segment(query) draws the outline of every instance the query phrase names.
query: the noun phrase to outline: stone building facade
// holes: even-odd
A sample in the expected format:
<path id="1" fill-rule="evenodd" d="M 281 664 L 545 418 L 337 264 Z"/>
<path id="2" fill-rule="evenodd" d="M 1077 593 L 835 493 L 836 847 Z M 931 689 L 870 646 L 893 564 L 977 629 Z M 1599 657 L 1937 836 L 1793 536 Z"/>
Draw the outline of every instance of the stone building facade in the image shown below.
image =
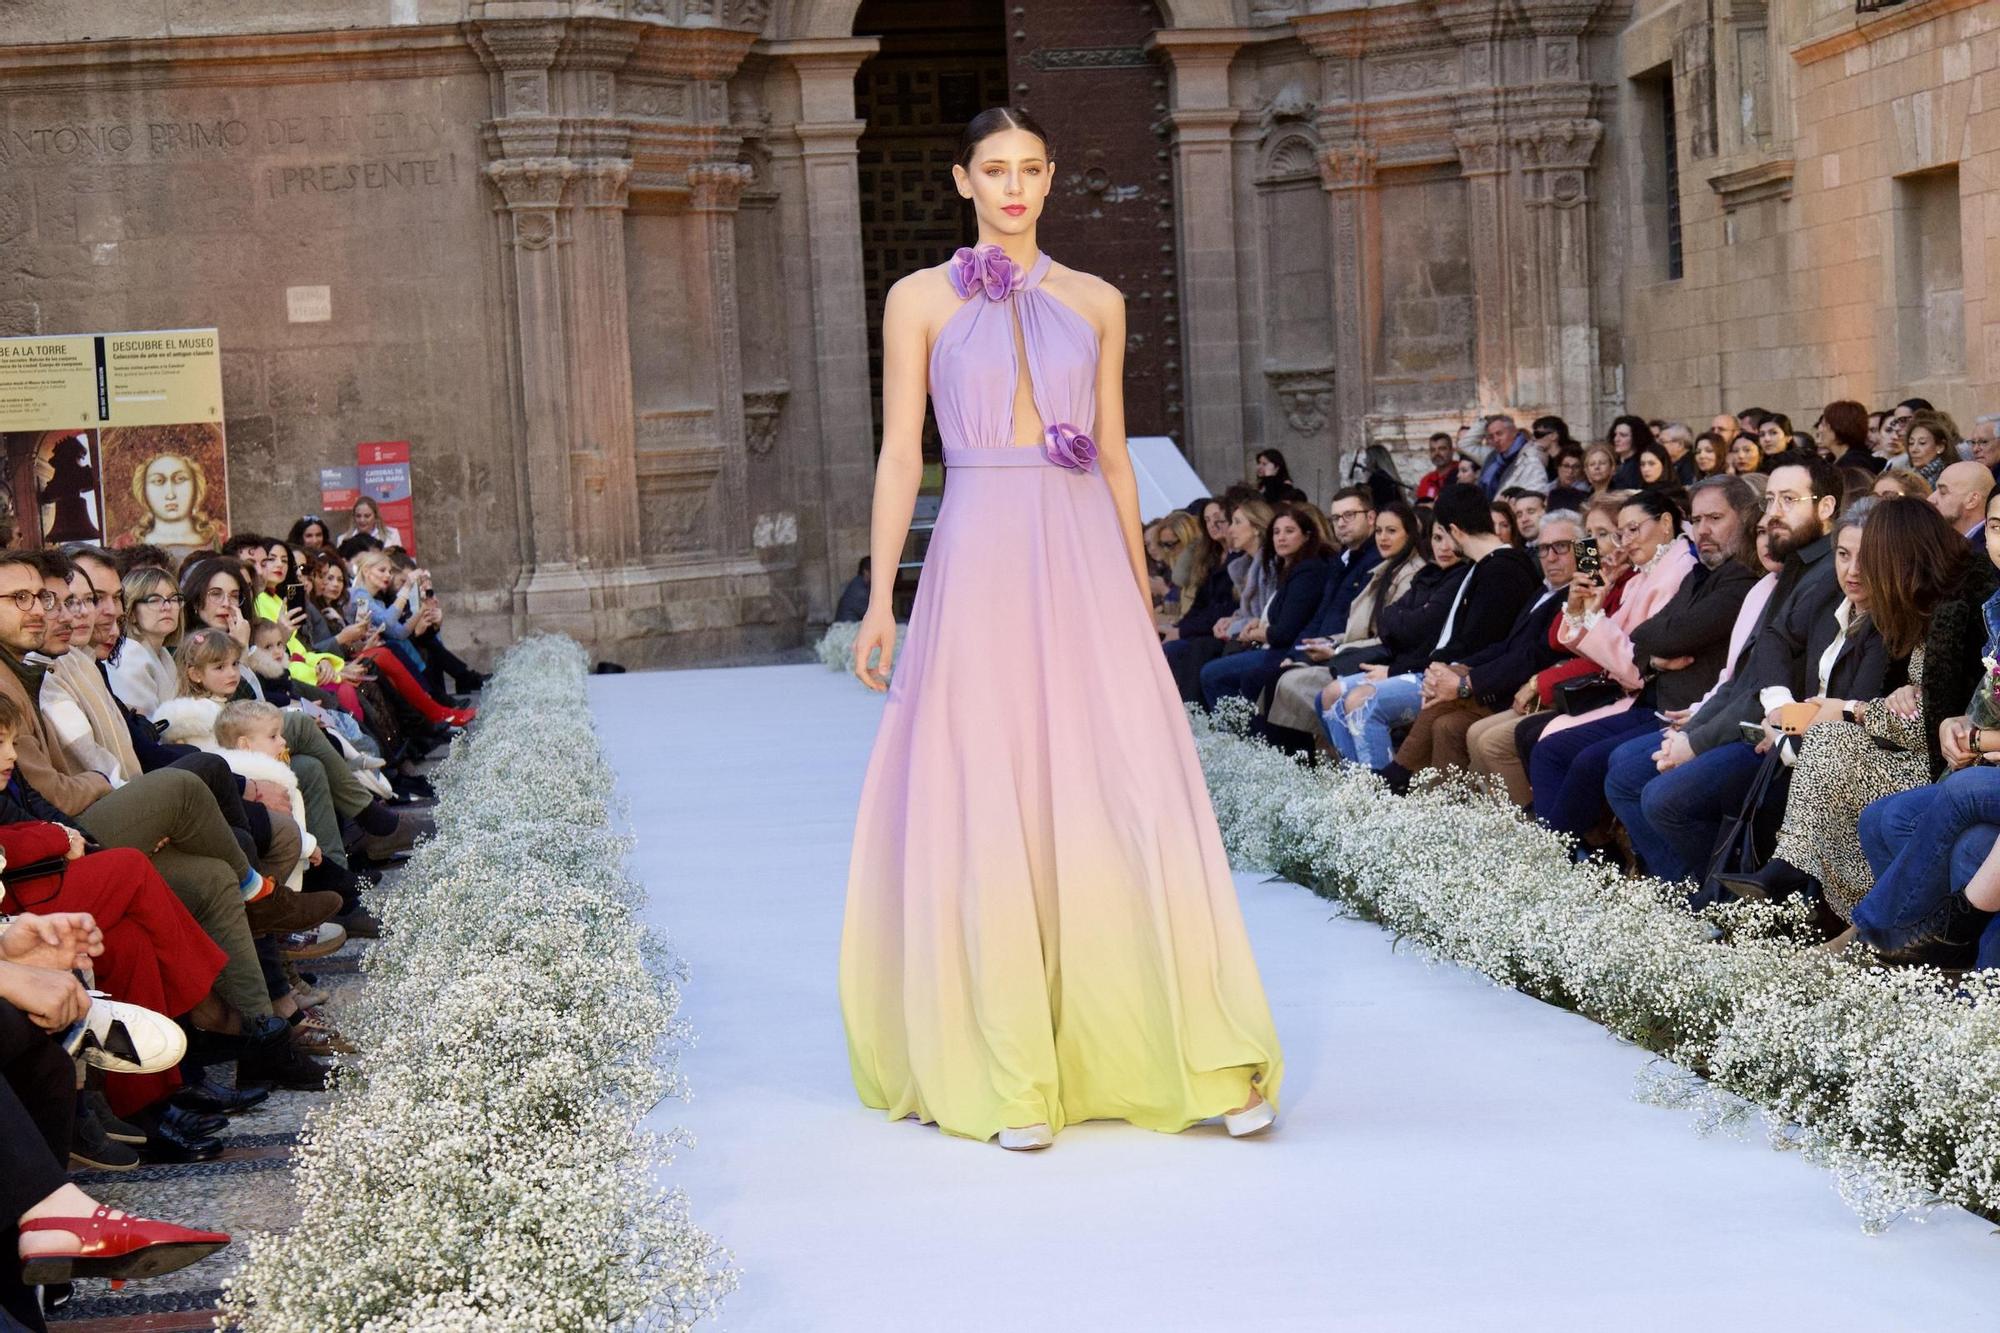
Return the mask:
<path id="1" fill-rule="evenodd" d="M 270 528 L 311 506 L 318 470 L 369 439 L 410 439 L 427 560 L 456 591 L 460 635 L 494 644 L 532 627 L 562 628 L 631 663 L 725 660 L 798 644 L 824 619 L 866 545 L 875 443 L 875 323 L 888 281 L 962 243 L 969 222 L 943 174 L 965 117 L 1001 99 L 1025 103 L 1051 128 L 1060 170 L 1043 235 L 1048 250 L 1127 291 L 1132 431 L 1171 435 L 1213 485 L 1239 478 L 1257 447 L 1279 446 L 1322 500 L 1363 443 L 1407 444 L 1483 409 L 1561 413 L 1585 433 L 1623 410 L 1693 417 L 1754 402 L 1807 415 L 1828 397 L 1928 395 L 1962 416 L 1999 407 L 2000 21 L 1991 2 L 1918 0 L 1865 16 L 1848 0 L 419 0 L 226 5 L 214 0 L 29 0 L 0 32 L 0 334 L 216 324 L 222 331 L 235 522 Z M 328 287 L 331 318 L 294 323 L 288 288 Z"/>

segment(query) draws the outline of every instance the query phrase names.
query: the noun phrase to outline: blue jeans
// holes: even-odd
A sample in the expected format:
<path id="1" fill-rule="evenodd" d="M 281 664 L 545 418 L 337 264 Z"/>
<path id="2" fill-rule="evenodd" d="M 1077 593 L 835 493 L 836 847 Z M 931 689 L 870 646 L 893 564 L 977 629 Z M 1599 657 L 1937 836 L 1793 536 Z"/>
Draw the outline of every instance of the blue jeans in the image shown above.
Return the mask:
<path id="1" fill-rule="evenodd" d="M 1855 908 L 1852 918 L 1860 936 L 1870 944 L 1887 949 L 1906 948 L 1936 927 L 1952 894 L 1963 888 L 2000 840 L 2000 771 L 1982 764 L 1953 773 L 1937 784 L 1891 795 L 1867 805 L 1858 821 L 1862 847 L 1877 880 L 1874 886 Z M 2000 966 L 2000 916 L 1995 917 L 1982 936 L 1976 965 L 1983 968 Z"/>
<path id="2" fill-rule="evenodd" d="M 1321 716 L 1330 741 L 1345 759 L 1378 771 L 1388 766 L 1394 756 L 1391 728 L 1412 722 L 1421 708 L 1422 676 L 1409 673 L 1374 681 L 1359 673 L 1340 678 L 1343 693 L 1331 711 Z M 1357 707 L 1349 709 L 1348 694 L 1362 684 L 1371 687 L 1372 695 Z"/>
<path id="3" fill-rule="evenodd" d="M 1200 687 L 1204 706 L 1212 710 L 1220 698 L 1235 696 L 1257 699 L 1266 676 L 1274 672 L 1278 658 L 1269 647 L 1261 647 L 1220 657 L 1204 665 L 1200 671 Z"/>
<path id="4" fill-rule="evenodd" d="M 1589 723 L 1541 735 L 1530 753 L 1528 769 L 1533 792 L 1533 814 L 1552 829 L 1580 836 L 1597 824 L 1605 805 L 1606 778 L 1613 753 L 1639 732 L 1657 744 L 1662 722 L 1653 710 L 1634 707 Z"/>
<path id="5" fill-rule="evenodd" d="M 1605 786 L 1607 800 L 1627 829 L 1635 850 L 1653 875 L 1669 882 L 1691 880 L 1705 873 L 1723 823 L 1736 814 L 1763 760 L 1748 742 L 1732 742 L 1717 747 L 1664 774 L 1657 772 L 1650 755 L 1661 745 L 1657 734 L 1641 734 L 1617 746 L 1610 757 Z"/>

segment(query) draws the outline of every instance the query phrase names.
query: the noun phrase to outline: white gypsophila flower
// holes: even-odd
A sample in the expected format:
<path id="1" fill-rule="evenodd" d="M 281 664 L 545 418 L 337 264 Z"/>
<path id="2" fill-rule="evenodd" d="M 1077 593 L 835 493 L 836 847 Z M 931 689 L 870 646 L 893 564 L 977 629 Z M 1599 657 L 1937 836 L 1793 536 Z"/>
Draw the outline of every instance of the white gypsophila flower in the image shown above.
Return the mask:
<path id="1" fill-rule="evenodd" d="M 831 670 L 852 674 L 854 669 L 853 649 L 862 622 L 854 621 L 832 622 L 815 646 L 817 659 Z M 899 657 L 908 627 L 906 622 L 897 622 L 896 627 L 896 653 Z"/>
<path id="2" fill-rule="evenodd" d="M 539 636 L 516 646 L 491 678 L 473 734 L 456 742 L 438 772 L 439 824 L 376 907 L 385 927 L 342 1025 L 363 1049 L 304 1127 L 293 1162 L 300 1221 L 288 1234 L 251 1236 L 244 1266 L 227 1287 L 220 1317 L 251 1333 L 353 1333 L 637 1329 L 682 1333 L 713 1312 L 739 1279 L 729 1255 L 692 1221 L 685 1196 L 655 1181 L 684 1134 L 645 1134 L 637 1125 L 662 1098 L 686 1096 L 677 1056 L 694 1038 L 678 1012 L 684 967 L 640 922 L 644 894 L 621 870 L 631 841 L 610 828 L 615 779 L 602 757 L 585 700 L 586 655 L 569 639 Z"/>
<path id="3" fill-rule="evenodd" d="M 1701 1131 L 1744 1131 L 1761 1111 L 1775 1145 L 1800 1149 L 1829 1169 L 1839 1193 L 1871 1231 L 1945 1201 L 1992 1214 L 2000 1205 L 2000 977 L 1982 973 L 1952 980 L 1931 969 L 1869 967 L 1865 948 L 1829 955 L 1803 903 L 1739 903 L 1690 914 L 1683 889 L 1571 858 L 1572 841 L 1524 818 L 1514 806 L 1464 774 L 1424 774 L 1402 798 L 1359 768 L 1309 767 L 1249 735 L 1250 701 L 1229 699 L 1211 716 L 1191 707 L 1190 723 L 1232 865 L 1281 874 L 1345 905 L 1429 954 L 1591 1017 L 1619 1036 L 1659 1053 L 1666 1063 L 1645 1073 L 1638 1096 L 1691 1111 Z"/>

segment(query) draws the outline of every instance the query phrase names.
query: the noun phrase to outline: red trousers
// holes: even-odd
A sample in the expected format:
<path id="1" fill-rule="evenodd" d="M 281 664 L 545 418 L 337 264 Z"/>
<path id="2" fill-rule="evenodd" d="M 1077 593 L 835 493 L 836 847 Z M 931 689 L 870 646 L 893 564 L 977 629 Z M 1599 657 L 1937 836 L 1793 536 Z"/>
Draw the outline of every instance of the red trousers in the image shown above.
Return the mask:
<path id="1" fill-rule="evenodd" d="M 4 901 L 9 912 L 89 913 L 104 936 L 104 953 L 94 961 L 97 988 L 119 1000 L 172 1016 L 183 1015 L 208 994 L 227 957 L 205 933 L 141 852 L 121 847 L 90 854 L 68 863 L 60 874 L 8 887 Z M 106 1095 L 115 1113 L 126 1116 L 164 1099 L 181 1085 L 177 1070 L 154 1075 L 107 1075 Z M 55 826 L 12 825 L 1 834 Z M 15 838 L 0 836 L 0 843 L 14 843 Z"/>

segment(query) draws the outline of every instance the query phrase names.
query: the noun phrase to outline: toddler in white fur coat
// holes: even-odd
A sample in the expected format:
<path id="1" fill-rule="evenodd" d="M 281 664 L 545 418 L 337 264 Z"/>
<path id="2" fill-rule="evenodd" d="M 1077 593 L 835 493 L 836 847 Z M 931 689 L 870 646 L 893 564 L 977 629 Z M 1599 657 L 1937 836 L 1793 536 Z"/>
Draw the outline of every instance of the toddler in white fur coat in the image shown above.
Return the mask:
<path id="1" fill-rule="evenodd" d="M 261 701 L 239 700 L 224 704 L 214 700 L 183 697 L 162 701 L 153 718 L 168 723 L 162 738 L 173 743 L 193 745 L 220 755 L 237 776 L 257 782 L 279 785 L 287 792 L 302 841 L 301 859 L 284 883 L 294 891 L 302 887 L 304 868 L 321 862 L 319 847 L 308 827 L 303 798 L 283 735 L 283 714 L 278 707 Z"/>

